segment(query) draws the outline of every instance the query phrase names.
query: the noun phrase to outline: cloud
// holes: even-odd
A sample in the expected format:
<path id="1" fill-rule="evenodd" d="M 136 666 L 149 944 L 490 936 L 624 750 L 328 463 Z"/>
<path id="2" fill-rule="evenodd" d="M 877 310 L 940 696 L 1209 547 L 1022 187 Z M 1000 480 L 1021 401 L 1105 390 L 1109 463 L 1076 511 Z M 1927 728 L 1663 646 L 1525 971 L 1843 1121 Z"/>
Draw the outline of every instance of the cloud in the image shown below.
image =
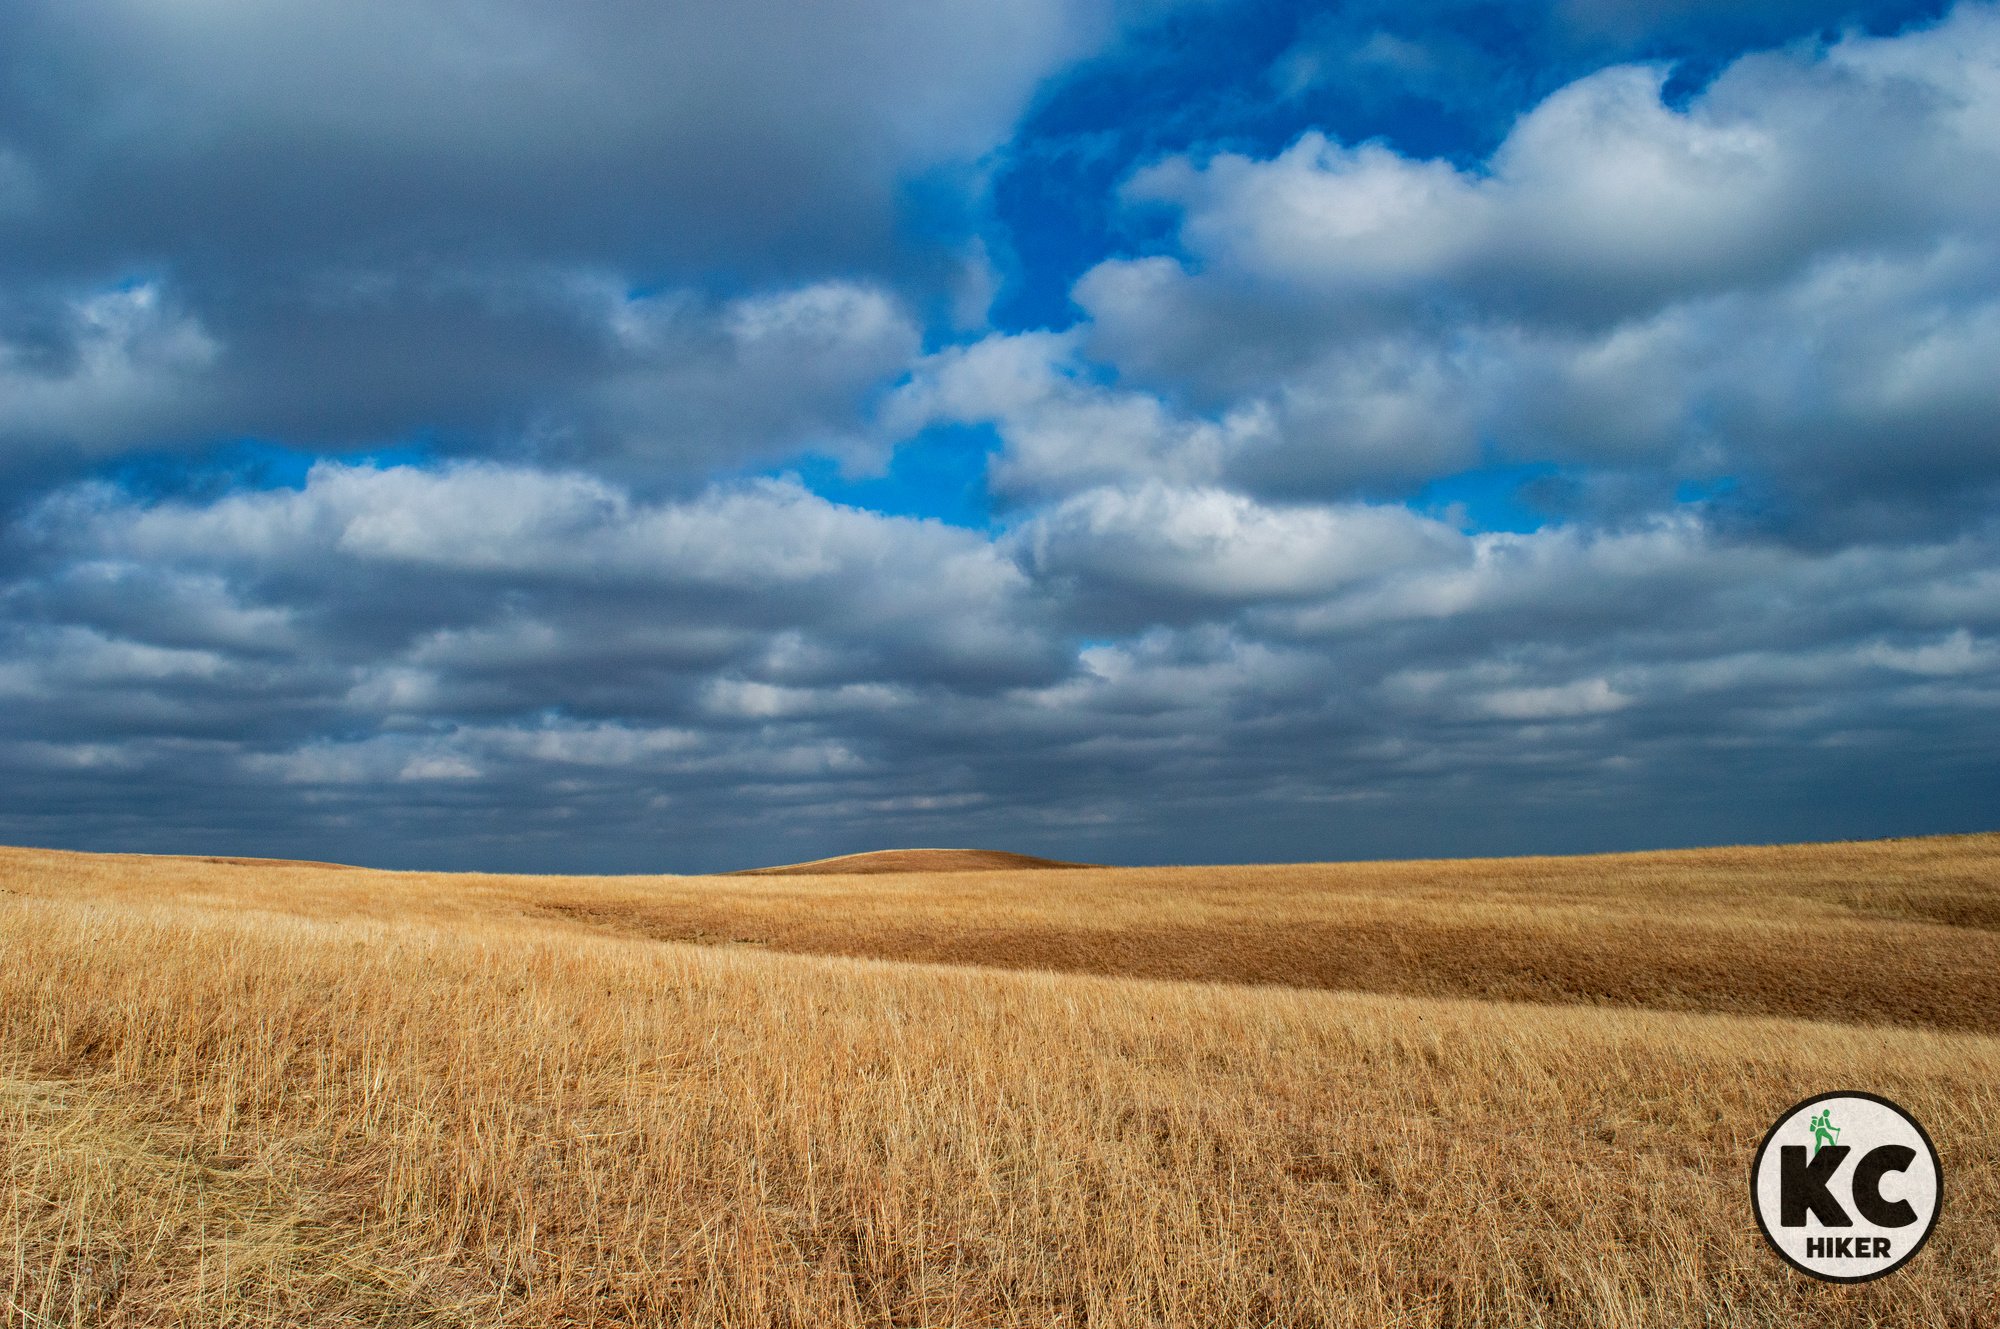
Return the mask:
<path id="1" fill-rule="evenodd" d="M 1119 390 L 1092 378 L 1089 366 L 1076 355 L 1074 336 L 1036 332 L 991 336 L 968 346 L 948 348 L 920 361 L 883 405 L 879 427 L 888 438 L 907 436 L 939 423 L 996 425 L 1004 446 L 989 470 L 988 483 L 1002 495 L 1031 498 L 1063 493 L 1087 484 L 1142 475 L 1191 482 L 1213 477 L 1240 436 L 1261 428 L 1255 412 L 1217 421 L 1184 418 L 1156 396 Z"/>
<path id="2" fill-rule="evenodd" d="M 1237 432 L 1204 474 L 1273 497 L 1415 491 L 1424 481 L 1493 460 L 1650 469 L 1670 482 L 1729 479 L 1766 520 L 1802 539 L 1922 532 L 1985 510 L 2000 449 L 1994 381 L 1974 366 L 1990 362 L 2000 302 L 2000 231 L 1987 201 L 2000 187 L 2000 10 L 1969 3 L 1932 28 L 1740 57 L 1682 106 L 1663 99 L 1663 67 L 1613 66 L 1564 86 L 1528 110 L 1480 167 L 1406 157 L 1380 143 L 1343 144 L 1315 130 L 1264 160 L 1234 152 L 1173 156 L 1135 174 L 1129 196 L 1175 208 L 1181 255 L 1106 260 L 1081 279 L 1074 294 L 1091 319 L 1075 337 L 1076 358 L 1125 392 L 1179 401 L 1196 418 L 1257 419 L 1260 429 Z"/>
<path id="3" fill-rule="evenodd" d="M 1173 489 L 1155 482 L 1133 489 L 1101 488 L 1079 493 L 1036 515 L 1012 534 L 1022 560 L 1040 577 L 1076 587 L 1098 601 L 1093 617 L 1102 623 L 1139 614 L 1144 623 L 1267 602 L 1317 599 L 1387 572 L 1458 560 L 1466 543 L 1458 533 L 1397 505 L 1306 506 L 1276 509 L 1219 489 Z"/>
<path id="4" fill-rule="evenodd" d="M 978 160 L 1001 144 L 1040 81 L 1163 7 L 1117 0 L 1031 0 L 1006 6 L 873 0 L 798 7 L 753 0 L 723 10 L 621 3 L 555 8 L 525 3 L 186 4 L 125 0 L 87 7 L 19 0 L 0 9 L 0 476 L 32 481 L 81 473 L 100 458 L 128 453 L 196 455 L 220 441 L 251 438 L 320 451 L 424 444 L 450 452 L 588 462 L 684 487 L 711 472 L 852 445 L 856 407 L 918 350 L 913 309 L 949 287 L 973 237 L 957 222 L 936 246 L 908 243 L 916 193 L 963 214 L 978 193 Z"/>
<path id="5" fill-rule="evenodd" d="M 716 487 L 685 501 L 649 502 L 594 476 L 476 462 L 427 469 L 319 464 L 301 489 L 243 492 L 208 502 L 137 503 L 107 485 L 82 485 L 48 499 L 26 518 L 25 527 L 50 558 L 170 568 L 312 603 L 320 617 L 352 620 L 359 653 L 407 646 L 441 662 L 535 654 L 548 646 L 593 653 L 620 639 L 643 641 L 674 624 L 658 615 L 692 614 L 703 629 L 686 640 L 695 651 L 726 645 L 726 628 L 771 634 L 778 626 L 813 622 L 809 647 L 766 641 L 763 661 L 789 681 L 857 655 L 879 668 L 963 669 L 968 677 L 1005 677 L 1042 668 L 1046 647 L 1019 620 L 1028 584 L 1019 569 L 978 535 L 930 521 L 890 518 L 826 502 L 785 479 Z M 619 615 L 643 606 L 649 617 L 625 622 Z M 529 626 L 539 619 L 554 629 L 545 637 Z M 378 594 L 395 595 L 399 604 L 373 604 Z"/>
<path id="6" fill-rule="evenodd" d="M 708 312 L 682 297 L 632 299 L 617 306 L 609 321 L 617 340 L 620 364 L 582 390 L 568 439 L 543 439 L 545 453 L 561 454 L 567 441 L 578 454 L 631 475 L 669 470 L 687 473 L 807 447 L 867 459 L 874 454 L 856 424 L 869 397 L 903 374 L 921 347 L 921 331 L 901 303 L 883 289 L 849 282 L 823 282 L 742 297 Z"/>
<path id="7" fill-rule="evenodd" d="M 922 338 L 904 301 L 879 284 L 829 280 L 713 298 L 683 286 L 637 296 L 601 273 L 519 273 L 405 280 L 313 293 L 304 323 L 287 289 L 223 311 L 224 326 L 211 328 L 164 278 L 67 298 L 44 319 L 23 305 L 11 338 L 0 319 L 0 470 L 56 473 L 108 457 L 174 451 L 193 457 L 218 437 L 257 437 L 343 448 L 401 442 L 415 431 L 447 451 L 523 454 L 681 485 L 716 470 L 765 463 L 809 448 L 841 455 L 869 455 L 858 421 L 863 405 L 905 371 Z"/>
<path id="8" fill-rule="evenodd" d="M 68 446 L 86 455 L 116 453 L 138 439 L 153 441 L 183 432 L 211 389 L 210 375 L 221 349 L 197 318 L 172 306 L 157 283 L 144 282 L 96 292 L 64 302 L 51 328 L 0 339 L 0 438 L 15 448 L 45 451 Z"/>
<path id="9" fill-rule="evenodd" d="M 598 261 L 854 259 L 884 246 L 896 184 L 912 171 L 977 156 L 1004 136 L 1039 76 L 1107 40 L 1119 18 L 1110 5 L 1035 1 L 1003 7 L 866 0 L 802 9 L 754 0 L 723 12 L 621 3 L 554 10 L 513 0 L 471 8 L 438 2 L 216 6 L 121 0 L 86 10 L 31 1 L 7 7 L 9 95 L 0 104 L 11 156 L 39 185 L 35 203 L 17 208 L 5 235 L 15 261 L 117 262 L 169 253 L 227 269 L 339 258 L 373 266 L 407 251 L 513 253 Z"/>
<path id="10" fill-rule="evenodd" d="M 1133 199 L 1178 207 L 1182 245 L 1202 265 L 1268 291 L 1300 293 L 1321 308 L 1458 295 L 1535 317 L 1603 320 L 1648 311 L 1661 301 L 1784 278 L 1826 253 L 1898 248 L 1939 231 L 1993 233 L 1989 195 L 2000 181 L 2000 155 L 1990 131 L 2000 96 L 2000 19 L 1984 6 L 1966 5 L 1941 27 L 1891 38 L 1850 37 L 1815 55 L 1792 51 L 1744 56 L 1681 109 L 1662 101 L 1665 67 L 1618 65 L 1569 83 L 1522 115 L 1481 171 L 1406 157 L 1378 143 L 1344 145 L 1314 130 L 1268 161 L 1229 152 L 1169 159 L 1138 172 L 1127 186 Z"/>

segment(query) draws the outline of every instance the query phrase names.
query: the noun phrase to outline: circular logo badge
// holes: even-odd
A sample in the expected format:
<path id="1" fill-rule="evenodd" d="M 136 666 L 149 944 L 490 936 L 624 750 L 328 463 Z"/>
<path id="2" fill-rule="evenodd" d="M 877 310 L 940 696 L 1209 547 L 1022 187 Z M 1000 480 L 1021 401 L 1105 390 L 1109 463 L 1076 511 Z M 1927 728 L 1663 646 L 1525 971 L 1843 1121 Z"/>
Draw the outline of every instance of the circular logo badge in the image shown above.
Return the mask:
<path id="1" fill-rule="evenodd" d="M 1764 1237 L 1781 1258 L 1801 1272 L 1828 1281 L 1852 1283 L 1883 1277 L 1914 1257 L 1930 1236 L 1941 1210 L 1944 1176 L 1930 1137 L 1908 1112 L 1885 1098 L 1856 1091 L 1838 1091 L 1806 1099 L 1783 1112 L 1759 1146 L 1751 1171 L 1753 1208 Z"/>

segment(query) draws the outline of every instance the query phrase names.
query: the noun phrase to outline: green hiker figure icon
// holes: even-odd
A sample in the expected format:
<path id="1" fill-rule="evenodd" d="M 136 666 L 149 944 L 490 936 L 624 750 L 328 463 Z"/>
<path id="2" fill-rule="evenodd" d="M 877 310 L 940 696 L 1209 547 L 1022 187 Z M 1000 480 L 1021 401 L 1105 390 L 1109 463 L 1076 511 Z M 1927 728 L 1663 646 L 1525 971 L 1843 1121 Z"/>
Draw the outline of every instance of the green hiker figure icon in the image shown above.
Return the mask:
<path id="1" fill-rule="evenodd" d="M 1816 1156 L 1821 1147 L 1837 1143 L 1839 1129 L 1831 1124 L 1830 1109 L 1826 1109 L 1811 1119 L 1809 1124 L 1814 1138 L 1813 1155 Z"/>

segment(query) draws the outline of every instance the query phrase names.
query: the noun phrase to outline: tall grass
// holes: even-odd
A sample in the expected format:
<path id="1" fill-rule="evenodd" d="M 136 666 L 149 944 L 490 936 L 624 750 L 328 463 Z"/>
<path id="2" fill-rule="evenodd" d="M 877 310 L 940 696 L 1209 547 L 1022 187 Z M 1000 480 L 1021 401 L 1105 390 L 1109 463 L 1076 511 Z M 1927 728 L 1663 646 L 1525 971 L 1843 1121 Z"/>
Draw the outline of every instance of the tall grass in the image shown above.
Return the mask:
<path id="1" fill-rule="evenodd" d="M 10 1325 L 564 1324 L 961 1325 L 1984 1324 L 2000 1316 L 2000 1040 L 1982 1030 L 1847 1022 L 1670 1010 L 1556 992 L 1543 1004 L 923 964 L 772 952 L 749 930 L 699 945 L 640 936 L 631 911 L 690 900 L 742 920 L 845 913 L 851 936 L 913 917 L 927 930 L 1031 908 L 1033 883 L 906 882 L 752 878 L 706 883 L 439 877 L 8 852 L 0 863 L 0 1317 Z M 1749 1158 L 1765 1126 L 1797 1097 L 1842 1086 L 1889 1094 L 1925 1121 L 1948 1169 L 1947 1210 L 1925 1253 L 1884 1282 L 1849 1289 L 1809 1282 L 1764 1250 L 1746 1207 Z M 1785 926 L 1800 971 L 1842 971 L 1859 990 L 1895 958 L 1868 928 L 1969 936 L 1991 956 L 1995 933 L 1863 905 L 1818 908 L 1854 885 L 1821 879 L 1786 893 L 1704 887 L 1696 877 L 1663 926 L 1700 917 Z M 1095 914 L 1085 893 L 1041 905 L 1054 925 L 1107 933 L 1186 883 L 1189 913 L 1228 914 L 1227 888 L 1109 873 Z M 1423 888 L 1343 887 L 1342 869 L 1296 870 L 1294 913 L 1334 920 L 1344 889 L 1392 920 L 1424 903 Z M 1623 938 L 1627 884 L 1546 899 L 1565 929 Z M 1438 907 L 1536 916 L 1534 890 L 1450 884 Z M 1256 896 L 1238 917 L 1285 918 Z M 1939 888 L 1921 871 L 1904 885 L 1915 899 Z"/>

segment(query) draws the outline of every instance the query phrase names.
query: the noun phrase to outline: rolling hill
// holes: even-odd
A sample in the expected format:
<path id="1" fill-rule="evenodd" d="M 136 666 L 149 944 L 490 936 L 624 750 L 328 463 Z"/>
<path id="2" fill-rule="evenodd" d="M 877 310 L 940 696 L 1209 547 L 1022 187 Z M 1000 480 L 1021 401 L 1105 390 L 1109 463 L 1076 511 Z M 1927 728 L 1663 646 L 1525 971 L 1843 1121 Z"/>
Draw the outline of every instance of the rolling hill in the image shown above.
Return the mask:
<path id="1" fill-rule="evenodd" d="M 868 875 L 898 873 L 935 873 L 1040 869 L 1080 869 L 1098 866 L 1004 851 L 957 848 L 913 848 L 857 853 L 793 864 L 741 870 L 727 875 L 749 876 L 766 875 Z"/>

